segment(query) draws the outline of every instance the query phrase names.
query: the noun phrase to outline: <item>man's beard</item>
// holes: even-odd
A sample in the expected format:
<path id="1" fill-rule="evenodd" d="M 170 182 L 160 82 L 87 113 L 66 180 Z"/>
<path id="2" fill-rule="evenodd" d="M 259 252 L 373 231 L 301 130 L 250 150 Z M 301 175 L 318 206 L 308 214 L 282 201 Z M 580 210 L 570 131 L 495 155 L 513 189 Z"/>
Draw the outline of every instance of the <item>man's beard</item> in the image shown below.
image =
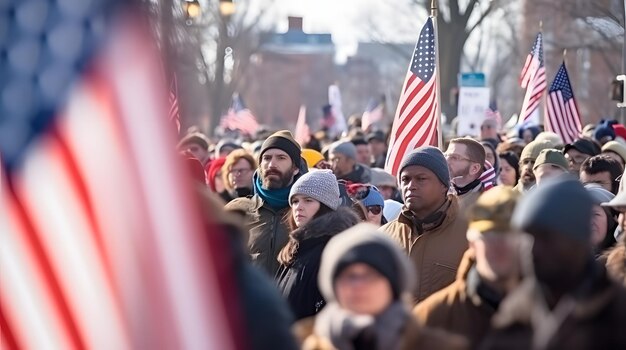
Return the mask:
<path id="1" fill-rule="evenodd" d="M 469 165 L 464 168 L 460 169 L 455 172 L 451 171 L 451 177 L 452 179 L 457 178 L 464 177 L 468 175 L 469 175 L 470 170 L 470 166 Z"/>
<path id="2" fill-rule="evenodd" d="M 293 176 L 291 171 L 286 172 L 284 174 L 277 170 L 261 170 L 261 176 L 263 187 L 267 189 L 278 189 L 287 187 L 293 180 Z M 269 179 L 268 175 L 275 175 Z M 278 176 L 278 178 L 275 177 Z"/>

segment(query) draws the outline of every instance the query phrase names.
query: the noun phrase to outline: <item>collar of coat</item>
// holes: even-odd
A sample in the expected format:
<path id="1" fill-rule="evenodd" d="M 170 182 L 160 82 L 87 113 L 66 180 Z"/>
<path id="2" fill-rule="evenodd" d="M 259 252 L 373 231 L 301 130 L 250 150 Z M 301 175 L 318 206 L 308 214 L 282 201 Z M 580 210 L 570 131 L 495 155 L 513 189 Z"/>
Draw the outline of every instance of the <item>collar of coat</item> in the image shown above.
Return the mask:
<path id="1" fill-rule="evenodd" d="M 413 228 L 416 234 L 420 235 L 424 233 L 438 229 L 439 227 L 446 226 L 456 219 L 459 209 L 459 203 L 456 195 L 449 194 L 447 199 L 439 209 L 432 213 L 422 220 L 417 219 L 412 212 L 405 206 L 403 206 L 401 213 L 397 220 L 401 223 L 408 225 Z"/>
<path id="2" fill-rule="evenodd" d="M 492 319 L 492 323 L 495 328 L 506 328 L 515 324 L 529 325 L 535 331 L 550 329 L 556 332 L 559 325 L 569 317 L 580 320 L 589 319 L 601 312 L 619 291 L 619 287 L 608 278 L 604 266 L 594 263 L 593 272 L 589 274 L 589 278 L 576 290 L 562 297 L 553 310 L 549 309 L 539 283 L 535 278 L 529 277 L 524 280 L 521 285 L 509 294 L 501 304 L 499 309 Z"/>

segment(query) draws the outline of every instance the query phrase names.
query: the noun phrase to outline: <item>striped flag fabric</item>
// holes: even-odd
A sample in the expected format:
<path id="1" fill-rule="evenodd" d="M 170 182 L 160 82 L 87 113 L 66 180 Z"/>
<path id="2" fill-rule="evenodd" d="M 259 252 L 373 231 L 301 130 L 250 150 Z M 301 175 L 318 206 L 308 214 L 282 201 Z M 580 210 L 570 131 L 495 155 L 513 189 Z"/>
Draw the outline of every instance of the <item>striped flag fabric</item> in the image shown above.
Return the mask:
<path id="1" fill-rule="evenodd" d="M 222 117 L 221 124 L 222 128 L 233 130 L 233 131 L 238 130 L 245 134 L 254 135 L 260 126 L 252 112 L 244 105 L 243 101 L 238 93 L 234 93 L 232 97 L 232 103 L 226 115 Z"/>
<path id="2" fill-rule="evenodd" d="M 546 105 L 546 109 L 545 126 L 547 131 L 551 131 L 561 136 L 565 143 L 571 143 L 581 135 L 582 127 L 578 108 L 565 64 L 563 61 L 549 89 Z"/>
<path id="3" fill-rule="evenodd" d="M 168 119 L 172 124 L 176 126 L 177 133 L 180 133 L 180 128 L 181 126 L 180 121 L 180 117 L 178 97 L 178 87 L 176 75 L 174 75 L 171 81 L 169 92 L 169 99 L 170 107 L 168 115 Z"/>
<path id="4" fill-rule="evenodd" d="M 302 147 L 310 141 L 310 130 L 309 126 L 306 121 L 306 106 L 301 105 L 299 110 L 298 117 L 296 124 L 294 138 Z"/>
<path id="5" fill-rule="evenodd" d="M 385 167 L 385 171 L 395 176 L 404 156 L 419 146 L 427 145 L 438 146 L 438 133 L 440 129 L 440 114 L 438 102 L 438 88 L 436 58 L 436 35 L 433 23 L 433 19 L 429 17 L 421 30 L 401 92 L 393 123 Z"/>
<path id="6" fill-rule="evenodd" d="M 370 99 L 365 111 L 362 116 L 361 121 L 361 129 L 367 132 L 371 126 L 377 123 L 381 122 L 384 116 L 384 95 L 383 98 L 374 98 Z"/>
<path id="7" fill-rule="evenodd" d="M 342 111 L 342 100 L 340 90 L 336 84 L 331 84 L 328 89 L 328 100 L 331 107 L 332 112 L 334 119 L 334 123 L 331 128 L 331 136 L 340 136 L 343 132 L 347 131 L 347 124 L 346 120 Z"/>
<path id="8" fill-rule="evenodd" d="M 492 188 L 496 185 L 497 180 L 496 175 L 496 170 L 493 166 L 489 161 L 485 160 L 483 173 L 480 175 L 479 179 L 483 185 L 483 191 L 486 191 Z"/>
<path id="9" fill-rule="evenodd" d="M 526 89 L 521 111 L 517 123 L 522 124 L 530 119 L 540 103 L 547 85 L 543 54 L 542 32 L 539 32 L 536 37 L 531 50 L 522 69 L 519 82 L 521 87 Z"/>
<path id="10" fill-rule="evenodd" d="M 2 175 L 0 201 L 0 335 L 3 349 L 148 349 L 161 348 L 184 349 L 233 349 L 241 335 L 236 336 L 231 322 L 233 311 L 224 308 L 235 291 L 229 265 L 223 260 L 229 249 L 216 229 L 207 234 L 187 178 L 175 149 L 175 138 L 167 121 L 167 86 L 161 79 L 162 66 L 152 38 L 141 24 L 141 17 L 123 2 L 96 0 L 88 2 L 61 2 L 49 0 L 41 8 L 26 2 L 11 2 L 3 23 L 15 40 L 0 42 L 0 50 L 9 53 L 9 60 L 2 60 L 0 84 L 12 98 L 0 100 L 0 145 Z M 35 23 L 21 16 L 38 11 Z"/>

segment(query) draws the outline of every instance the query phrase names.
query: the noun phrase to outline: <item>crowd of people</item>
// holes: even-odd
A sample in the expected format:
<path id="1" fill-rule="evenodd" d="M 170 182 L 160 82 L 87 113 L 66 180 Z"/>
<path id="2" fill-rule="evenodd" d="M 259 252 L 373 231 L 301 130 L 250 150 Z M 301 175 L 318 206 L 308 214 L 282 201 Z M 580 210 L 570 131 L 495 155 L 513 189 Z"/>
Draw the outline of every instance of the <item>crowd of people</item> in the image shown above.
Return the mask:
<path id="1" fill-rule="evenodd" d="M 379 130 L 361 131 L 357 124 L 337 140 L 318 132 L 305 144 L 298 144 L 290 131 L 263 132 L 245 142 L 225 138 L 216 143 L 195 129 L 183 137 L 178 146 L 195 182 L 210 196 L 213 210 L 232 241 L 242 312 L 252 349 L 626 349 L 626 179 L 622 178 L 626 161 L 626 127 L 612 120 L 586 126 L 577 140 L 566 145 L 557 134 L 541 130 L 541 126 L 524 126 L 505 134 L 492 119 L 483 122 L 480 137 L 452 137 L 442 149 L 422 145 L 404 156 L 396 176 L 384 171 L 389 136 Z"/>

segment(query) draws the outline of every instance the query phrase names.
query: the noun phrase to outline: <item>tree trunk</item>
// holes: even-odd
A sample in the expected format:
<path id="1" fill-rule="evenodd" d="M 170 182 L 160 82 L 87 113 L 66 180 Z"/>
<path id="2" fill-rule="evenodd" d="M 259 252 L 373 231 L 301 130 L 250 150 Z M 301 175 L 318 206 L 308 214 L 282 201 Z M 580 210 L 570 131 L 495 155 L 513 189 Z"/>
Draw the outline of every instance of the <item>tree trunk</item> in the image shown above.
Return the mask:
<path id="1" fill-rule="evenodd" d="M 441 103 L 442 113 L 446 115 L 448 122 L 453 118 L 456 117 L 457 111 L 455 104 L 451 103 L 451 93 L 453 88 L 457 87 L 458 79 L 458 74 L 460 71 L 463 48 L 468 36 L 466 32 L 465 24 L 454 21 L 451 23 L 444 22 L 439 16 L 438 20 L 439 52 Z"/>
<path id="2" fill-rule="evenodd" d="M 210 117 L 209 134 L 214 135 L 216 129 L 220 122 L 221 116 L 226 106 L 224 105 L 226 88 L 224 79 L 225 65 L 225 51 L 229 44 L 228 41 L 227 19 L 223 18 L 219 23 L 219 36 L 217 49 L 215 55 L 215 76 L 212 85 L 211 104 L 210 109 L 211 113 Z"/>

